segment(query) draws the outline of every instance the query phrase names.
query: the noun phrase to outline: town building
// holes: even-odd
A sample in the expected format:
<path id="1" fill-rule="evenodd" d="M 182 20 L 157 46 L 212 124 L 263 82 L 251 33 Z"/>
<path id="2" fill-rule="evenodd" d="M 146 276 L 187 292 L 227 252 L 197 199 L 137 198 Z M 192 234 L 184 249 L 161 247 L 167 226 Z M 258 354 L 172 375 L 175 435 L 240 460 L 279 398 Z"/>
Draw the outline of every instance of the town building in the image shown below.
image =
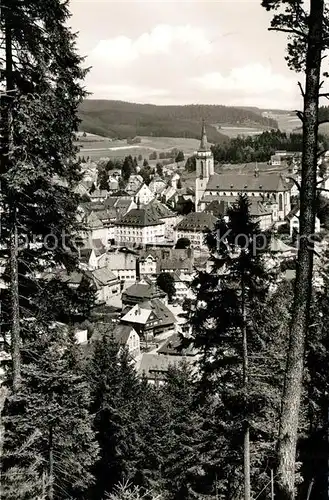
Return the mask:
<path id="1" fill-rule="evenodd" d="M 277 204 L 277 220 L 283 220 L 287 216 L 291 209 L 290 196 L 291 185 L 280 172 L 260 172 L 257 164 L 255 164 L 254 172 L 244 173 L 229 172 L 219 174 L 214 172 L 214 160 L 212 152 L 208 146 L 204 122 L 203 122 L 200 146 L 196 154 L 195 208 L 196 212 L 200 212 L 204 211 L 207 205 L 215 200 L 235 199 L 241 194 L 247 194 L 251 199 L 261 203 L 272 204 Z M 240 171 L 243 170 L 244 165 L 240 165 Z M 235 169 L 239 170 L 238 164 Z"/>
<path id="2" fill-rule="evenodd" d="M 152 192 L 156 198 L 161 198 L 162 195 L 165 191 L 167 187 L 167 182 L 161 177 L 157 175 L 155 175 L 149 185 L 149 187 Z"/>
<path id="3" fill-rule="evenodd" d="M 131 325 L 145 342 L 151 341 L 156 337 L 165 334 L 175 333 L 176 318 L 167 306 L 158 298 L 152 299 L 136 304 L 127 310 L 125 310 L 121 320 L 122 323 Z"/>
<path id="4" fill-rule="evenodd" d="M 163 386 L 166 382 L 167 374 L 170 367 L 176 367 L 180 366 L 184 362 L 191 363 L 192 367 L 192 370 L 195 369 L 193 365 L 194 361 L 194 357 L 188 356 L 170 356 L 162 354 L 154 353 L 143 353 L 139 361 L 137 369 L 139 376 L 145 377 L 150 384 L 158 386 Z"/>
<path id="5" fill-rule="evenodd" d="M 121 284 L 121 288 L 125 288 L 136 282 L 137 275 L 136 274 L 136 265 L 137 256 L 135 253 L 116 248 L 110 248 L 107 254 L 107 265 L 110 270 L 119 278 Z"/>
<path id="6" fill-rule="evenodd" d="M 126 349 L 133 359 L 136 359 L 140 354 L 140 338 L 138 334 L 134 328 L 130 325 L 122 324 L 124 323 L 119 323 L 114 327 L 113 335 L 114 339 L 121 348 Z"/>
<path id="7" fill-rule="evenodd" d="M 200 249 L 207 248 L 205 242 L 205 235 L 208 230 L 214 230 L 217 219 L 215 216 L 210 213 L 202 212 L 192 212 L 182 219 L 176 227 L 175 230 L 176 233 L 175 238 L 176 241 L 181 238 L 187 238 L 190 242 L 192 248 L 196 249 Z"/>
<path id="8" fill-rule="evenodd" d="M 112 305 L 113 297 L 114 297 L 120 294 L 120 281 L 115 274 L 106 267 L 103 267 L 89 272 L 87 275 L 90 276 L 96 291 L 96 303 L 101 304 Z"/>
<path id="9" fill-rule="evenodd" d="M 152 213 L 155 218 L 157 218 L 165 224 L 164 231 L 164 235 L 165 239 L 172 241 L 174 240 L 175 232 L 175 227 L 177 224 L 183 217 L 179 216 L 165 205 L 157 200 L 155 199 L 146 204 L 146 208 Z"/>
<path id="10" fill-rule="evenodd" d="M 167 296 L 165 292 L 159 288 L 156 284 L 151 281 L 146 279 L 143 279 L 138 282 L 125 289 L 125 290 L 122 294 L 122 302 L 123 306 L 129 306 L 144 302 L 148 300 L 159 299 L 165 304 L 167 303 Z"/>
<path id="11" fill-rule="evenodd" d="M 144 181 L 142 176 L 138 174 L 132 174 L 129 178 L 128 182 L 126 186 L 125 191 L 130 195 L 135 195 L 142 185 Z"/>
<path id="12" fill-rule="evenodd" d="M 143 183 L 134 196 L 134 200 L 137 205 L 146 205 L 152 201 L 155 197 L 153 192 L 151 190 L 147 185 Z"/>
<path id="13" fill-rule="evenodd" d="M 125 245 L 145 245 L 148 243 L 155 243 L 163 241 L 165 237 L 165 223 L 156 216 L 154 214 L 150 209 L 143 207 L 130 210 L 126 215 L 121 218 L 116 222 L 115 239 L 118 244 Z"/>

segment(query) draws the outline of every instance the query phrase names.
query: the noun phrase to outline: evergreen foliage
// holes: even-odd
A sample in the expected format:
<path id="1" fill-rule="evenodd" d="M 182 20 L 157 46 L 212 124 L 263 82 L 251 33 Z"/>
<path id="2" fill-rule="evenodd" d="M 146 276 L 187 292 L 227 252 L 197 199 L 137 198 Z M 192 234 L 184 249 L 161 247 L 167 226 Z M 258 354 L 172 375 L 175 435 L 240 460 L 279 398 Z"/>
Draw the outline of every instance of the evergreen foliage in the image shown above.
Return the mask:
<path id="1" fill-rule="evenodd" d="M 129 354 L 118 346 L 110 332 L 105 331 L 95 343 L 93 358 L 90 365 L 89 376 L 92 389 L 92 411 L 96 414 L 95 427 L 100 447 L 100 459 L 95 465 L 96 486 L 92 491 L 92 498 L 103 500 L 105 493 L 111 493 L 115 485 L 123 481 L 129 480 L 147 488 L 152 478 L 153 466 L 156 471 L 156 456 L 152 460 L 153 455 L 159 453 L 155 446 L 152 452 L 152 430 L 148 421 L 153 418 L 145 412 L 158 412 L 157 405 L 150 407 L 150 403 L 156 403 L 155 399 L 147 402 L 146 395 L 151 392 L 138 380 L 132 365 Z M 151 431 L 149 436 L 147 431 Z"/>
<path id="2" fill-rule="evenodd" d="M 23 382 L 19 393 L 12 393 L 7 398 L 3 413 L 4 431 L 2 475 L 2 499 L 7 500 L 12 498 L 30 500 L 41 498 L 44 491 L 48 491 L 52 484 L 56 498 L 65 500 L 69 497 L 80 498 L 93 482 L 91 470 L 93 463 L 97 459 L 98 449 L 92 425 L 93 416 L 90 412 L 90 391 L 82 370 L 81 354 L 72 334 L 68 333 L 59 326 L 50 328 L 32 323 L 27 327 L 29 331 L 24 343 L 22 368 L 23 374 Z M 53 460 L 53 478 L 50 473 L 50 452 Z"/>
<path id="3" fill-rule="evenodd" d="M 278 150 L 284 150 L 290 152 L 302 152 L 303 137 L 301 133 L 294 133 L 288 134 L 279 130 L 272 130 L 270 131 L 265 131 L 261 134 L 256 136 L 238 137 L 222 144 L 215 145 L 211 148 L 213 152 L 215 161 L 221 163 L 231 163 L 268 162 L 271 156 Z M 319 135 L 319 149 L 327 149 L 329 145 L 328 137 Z M 186 170 L 192 171 L 196 169 L 189 165 Z"/>
<path id="4" fill-rule="evenodd" d="M 174 278 L 172 274 L 167 272 L 163 272 L 158 275 L 157 280 L 157 284 L 168 296 L 169 301 L 173 300 L 172 299 L 176 294 L 175 282 Z"/>

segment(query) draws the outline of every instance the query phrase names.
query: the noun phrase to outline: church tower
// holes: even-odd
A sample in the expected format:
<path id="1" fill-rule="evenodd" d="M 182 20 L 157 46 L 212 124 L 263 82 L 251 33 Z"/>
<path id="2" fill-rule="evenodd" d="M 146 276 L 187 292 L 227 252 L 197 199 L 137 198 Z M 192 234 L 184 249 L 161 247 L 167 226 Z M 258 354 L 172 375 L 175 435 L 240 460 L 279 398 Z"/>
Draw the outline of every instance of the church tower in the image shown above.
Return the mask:
<path id="1" fill-rule="evenodd" d="M 201 211 L 201 206 L 200 208 L 199 202 L 203 195 L 206 189 L 209 179 L 214 173 L 214 160 L 213 155 L 208 145 L 204 119 L 202 123 L 202 128 L 200 146 L 196 154 L 196 177 L 195 200 L 195 212 Z"/>

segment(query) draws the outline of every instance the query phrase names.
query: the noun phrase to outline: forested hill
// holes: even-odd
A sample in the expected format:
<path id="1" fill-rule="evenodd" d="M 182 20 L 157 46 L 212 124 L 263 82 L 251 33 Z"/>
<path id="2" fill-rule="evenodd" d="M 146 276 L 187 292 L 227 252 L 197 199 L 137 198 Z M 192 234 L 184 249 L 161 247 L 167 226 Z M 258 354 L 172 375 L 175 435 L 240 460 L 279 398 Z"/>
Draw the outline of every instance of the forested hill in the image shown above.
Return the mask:
<path id="1" fill-rule="evenodd" d="M 83 102 L 80 108 L 81 129 L 87 132 L 115 138 L 125 138 L 137 136 L 154 136 L 200 138 L 200 124 L 203 117 L 207 121 L 208 141 L 215 143 L 221 143 L 226 137 L 217 130 L 215 125 L 250 126 L 277 128 L 278 124 L 275 120 L 262 117 L 260 113 L 243 108 L 215 105 L 158 106 L 149 104 L 138 104 L 121 101 L 103 100 L 88 100 Z"/>

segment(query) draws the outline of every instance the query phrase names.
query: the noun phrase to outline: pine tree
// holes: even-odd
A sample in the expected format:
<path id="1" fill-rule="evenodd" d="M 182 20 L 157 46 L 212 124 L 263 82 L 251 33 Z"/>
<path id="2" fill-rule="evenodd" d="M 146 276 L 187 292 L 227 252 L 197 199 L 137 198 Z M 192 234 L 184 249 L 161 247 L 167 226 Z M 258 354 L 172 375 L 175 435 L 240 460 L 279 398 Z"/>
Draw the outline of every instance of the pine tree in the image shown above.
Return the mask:
<path id="1" fill-rule="evenodd" d="M 46 295 L 47 282 L 43 278 L 44 273 L 63 267 L 71 271 L 78 265 L 73 236 L 80 230 L 75 217 L 80 198 L 72 190 L 81 178 L 80 163 L 74 143 L 79 122 L 77 114 L 79 104 L 85 95 L 81 83 L 86 71 L 80 68 L 83 59 L 76 54 L 75 37 L 68 28 L 67 21 L 70 16 L 67 3 L 55 0 L 45 3 L 33 0 L 27 4 L 5 0 L 2 4 L 1 29 L 5 34 L 6 52 L 5 71 L 1 72 L 1 83 L 5 85 L 7 93 L 0 102 L 1 110 L 1 170 L 0 175 L 3 212 L 2 216 L 1 235 L 8 261 L 8 290 L 3 291 L 2 312 L 4 319 L 3 331 L 10 331 L 13 361 L 12 382 L 14 392 L 9 395 L 5 408 L 5 442 L 6 460 L 4 466 L 5 478 L 18 477 L 16 498 L 34 499 L 41 495 L 42 474 L 53 463 L 52 475 L 59 478 L 54 487 L 59 489 L 66 484 L 65 489 L 77 496 L 90 484 L 91 476 L 87 470 L 93 458 L 93 438 L 88 410 L 88 392 L 79 374 L 70 364 L 66 356 L 73 351 L 59 335 L 56 341 L 48 327 L 55 317 L 45 312 L 45 303 L 51 304 L 50 311 L 58 311 L 61 306 L 55 301 L 63 295 Z M 56 459 L 54 454 L 59 452 L 59 445 L 66 454 Z M 17 476 L 8 472 L 14 460 Z M 52 460 L 48 449 L 50 440 L 53 444 Z M 71 418 L 77 428 L 72 430 L 68 424 Z M 56 405 L 47 401 L 50 395 L 54 396 Z M 49 428 L 51 418 L 55 419 L 56 426 Z M 80 462 L 74 462 L 75 448 Z M 65 483 L 64 476 L 71 473 L 71 478 Z M 57 466 L 63 470 L 55 472 Z"/>
<path id="2" fill-rule="evenodd" d="M 41 498 L 44 491 L 58 499 L 66 499 L 69 495 L 79 499 L 93 482 L 91 468 L 97 457 L 97 445 L 92 427 L 92 418 L 90 414 L 90 391 L 82 369 L 81 353 L 74 340 L 73 334 L 65 331 L 60 327 L 50 327 L 33 324 L 29 332 L 29 341 L 25 340 L 22 367 L 23 381 L 19 393 L 12 393 L 6 401 L 3 418 L 5 427 L 2 472 L 3 498 L 30 499 Z"/>
<path id="3" fill-rule="evenodd" d="M 203 467 L 204 439 L 202 426 L 204 419 L 195 404 L 195 391 L 192 369 L 186 362 L 182 366 L 169 368 L 165 385 L 161 393 L 167 404 L 169 416 L 169 422 L 163 433 L 163 438 L 165 445 L 164 461 L 162 471 L 164 485 L 169 499 L 196 499 L 207 490 L 205 471 Z"/>
<path id="4" fill-rule="evenodd" d="M 78 129 L 77 109 L 85 93 L 80 83 L 86 72 L 79 67 L 83 59 L 75 53 L 75 38 L 65 23 L 70 16 L 67 4 L 54 0 L 45 4 L 32 0 L 27 7 L 19 2 L 4 1 L 2 7 L 1 28 L 5 33 L 6 51 L 5 70 L 1 74 L 7 89 L 7 95 L 1 101 L 1 191 L 4 210 L 2 218 L 2 240 L 7 249 L 9 269 L 8 300 L 4 297 L 6 325 L 11 330 L 13 363 L 13 384 L 18 388 L 20 376 L 20 317 L 33 315 L 36 304 L 33 299 L 36 283 L 45 268 L 51 269 L 61 264 L 71 268 L 77 263 L 72 254 L 74 247 L 71 236 L 77 231 L 76 214 L 79 198 L 71 189 L 81 177 L 80 163 L 76 156 L 77 150 L 74 144 L 75 134 Z M 23 297 L 24 305 L 19 304 Z"/>
<path id="5" fill-rule="evenodd" d="M 94 352 L 89 371 L 89 377 L 92 389 L 92 412 L 96 414 L 95 427 L 100 448 L 100 458 L 95 467 L 96 486 L 92 491 L 92 498 L 103 500 L 105 493 L 111 493 L 114 486 L 122 481 L 135 479 L 139 454 L 138 449 L 138 416 L 140 385 L 131 363 L 131 359 L 125 350 L 120 350 L 111 333 L 104 331 L 99 340 L 95 342 Z"/>
<path id="6" fill-rule="evenodd" d="M 250 499 L 250 474 L 249 439 L 250 425 L 257 395 L 251 392 L 249 372 L 249 351 L 254 349 L 255 345 L 253 322 L 253 311 L 256 305 L 260 303 L 264 305 L 269 283 L 267 275 L 264 270 L 262 255 L 267 239 L 260 231 L 258 224 L 252 221 L 249 210 L 249 204 L 246 196 L 240 196 L 237 203 L 228 211 L 228 223 L 220 219 L 214 232 L 208 234 L 206 239 L 214 261 L 213 269 L 210 273 L 200 272 L 193 284 L 196 295 L 196 302 L 191 316 L 194 345 L 203 351 L 200 365 L 202 377 L 201 384 L 203 389 L 207 388 L 215 393 L 221 402 L 223 412 L 222 428 L 225 429 L 227 447 L 235 457 L 239 453 L 244 439 L 244 458 L 245 498 Z"/>

